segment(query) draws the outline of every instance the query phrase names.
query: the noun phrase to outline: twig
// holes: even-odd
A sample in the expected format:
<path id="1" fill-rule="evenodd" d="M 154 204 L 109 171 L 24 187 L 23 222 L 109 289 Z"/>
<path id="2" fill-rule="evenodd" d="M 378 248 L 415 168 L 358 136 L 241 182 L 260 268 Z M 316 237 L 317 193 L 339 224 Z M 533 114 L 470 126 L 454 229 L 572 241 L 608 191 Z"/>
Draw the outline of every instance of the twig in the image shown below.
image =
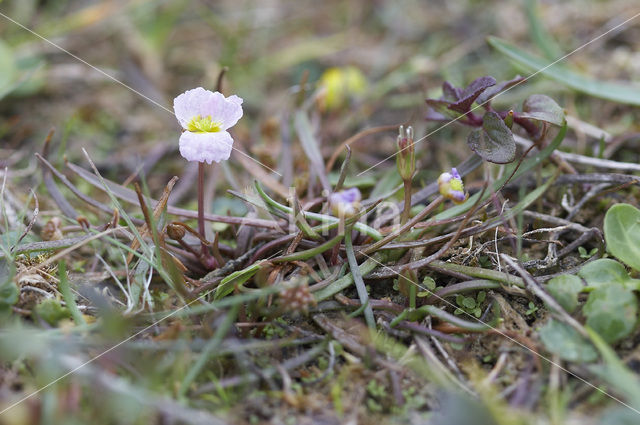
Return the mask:
<path id="1" fill-rule="evenodd" d="M 640 171 L 640 164 L 615 161 L 607 159 L 603 159 L 586 156 L 578 154 L 564 152 L 555 150 L 554 154 L 566 161 L 582 165 L 592 166 L 602 168 L 624 171 Z M 531 141 L 518 135 L 514 134 L 514 138 L 517 143 L 522 145 L 527 148 L 535 145 Z"/>
<path id="2" fill-rule="evenodd" d="M 348 166 L 350 162 L 351 156 L 351 150 L 348 144 L 345 147 L 347 152 L 344 160 L 341 167 L 338 181 L 335 186 L 334 191 L 337 192 L 341 190 L 348 170 Z"/>
<path id="3" fill-rule="evenodd" d="M 400 266 L 395 266 L 395 268 L 391 268 L 385 267 L 385 269 L 396 274 L 400 274 L 401 270 L 407 268 L 414 270 L 427 266 L 430 263 L 438 259 L 457 241 L 465 226 L 477 210 L 482 201 L 483 194 L 487 187 L 486 182 L 475 204 L 467 214 L 452 238 L 435 253 L 423 259 Z M 441 195 L 438 199 L 444 198 Z M 436 203 L 435 199 L 432 203 Z"/>
<path id="4" fill-rule="evenodd" d="M 499 282 L 481 279 L 479 280 L 472 280 L 450 285 L 437 291 L 426 300 L 426 304 L 432 304 L 447 296 L 462 293 L 471 292 L 479 290 L 498 289 L 502 287 Z"/>

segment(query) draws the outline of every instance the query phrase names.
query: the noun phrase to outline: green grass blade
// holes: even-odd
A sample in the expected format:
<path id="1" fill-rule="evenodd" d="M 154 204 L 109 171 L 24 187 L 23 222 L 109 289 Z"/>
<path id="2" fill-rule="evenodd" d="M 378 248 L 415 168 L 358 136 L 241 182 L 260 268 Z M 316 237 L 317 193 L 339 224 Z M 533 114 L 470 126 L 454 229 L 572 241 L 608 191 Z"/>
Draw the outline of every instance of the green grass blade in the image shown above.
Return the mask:
<path id="1" fill-rule="evenodd" d="M 526 12 L 529 25 L 529 32 L 532 39 L 543 53 L 546 58 L 552 61 L 562 56 L 563 54 L 562 50 L 552 37 L 546 30 L 539 14 L 538 7 L 539 2 L 536 0 L 525 0 L 525 12 Z"/>
<path id="2" fill-rule="evenodd" d="M 494 48 L 522 67 L 533 72 L 538 72 L 575 90 L 592 96 L 621 103 L 640 106 L 640 87 L 633 85 L 599 80 L 585 76 L 559 64 L 549 66 L 551 62 L 538 56 L 531 54 L 512 44 L 506 41 L 496 37 L 488 37 L 487 42 Z"/>
<path id="3" fill-rule="evenodd" d="M 359 266 L 357 262 L 353 248 L 351 237 L 351 228 L 348 228 L 345 233 L 345 249 L 349 265 L 353 279 L 356 285 L 357 292 L 361 303 L 364 307 L 364 315 L 367 325 L 371 330 L 376 328 L 374 315 L 371 307 L 369 301 L 368 293 L 361 274 Z"/>
<path id="4" fill-rule="evenodd" d="M 227 313 L 222 323 L 216 330 L 213 336 L 204 348 L 196 362 L 188 371 L 181 384 L 178 395 L 182 397 L 186 394 L 191 384 L 200 373 L 211 358 L 215 351 L 220 345 L 224 337 L 232 327 L 238 312 L 239 304 L 234 304 Z"/>
<path id="5" fill-rule="evenodd" d="M 60 261 L 58 265 L 58 269 L 59 279 L 58 287 L 69 310 L 74 321 L 78 325 L 87 325 L 77 305 L 74 297 L 71 291 L 69 283 L 67 278 L 66 265 L 65 261 Z"/>

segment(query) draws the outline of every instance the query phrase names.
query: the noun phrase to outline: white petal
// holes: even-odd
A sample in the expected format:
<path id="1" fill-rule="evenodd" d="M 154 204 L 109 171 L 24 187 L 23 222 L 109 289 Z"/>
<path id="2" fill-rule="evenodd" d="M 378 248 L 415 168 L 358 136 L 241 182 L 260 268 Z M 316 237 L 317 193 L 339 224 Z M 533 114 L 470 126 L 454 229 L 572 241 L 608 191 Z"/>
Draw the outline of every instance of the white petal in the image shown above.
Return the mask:
<path id="1" fill-rule="evenodd" d="M 176 117 L 184 129 L 191 120 L 199 115 L 203 117 L 210 115 L 210 106 L 214 100 L 214 93 L 201 87 L 200 87 L 184 92 L 174 99 L 174 110 Z"/>
<path id="2" fill-rule="evenodd" d="M 233 95 L 226 99 L 220 92 L 214 92 L 215 96 L 210 103 L 211 107 L 210 112 L 213 122 L 221 122 L 221 129 L 225 130 L 235 125 L 243 115 L 243 111 L 241 105 L 243 101 L 239 96 Z"/>
<path id="3" fill-rule="evenodd" d="M 186 131 L 182 133 L 179 142 L 179 146 L 180 154 L 186 159 L 190 161 L 206 162 L 209 164 L 213 161 L 218 162 L 229 159 L 232 148 L 233 140 L 231 136 L 228 132 L 224 131 L 212 133 L 197 133 Z"/>
<path id="4" fill-rule="evenodd" d="M 242 105 L 243 101 L 244 100 L 236 95 L 232 95 L 226 98 L 226 99 L 238 105 Z"/>
<path id="5" fill-rule="evenodd" d="M 210 116 L 213 121 L 221 124 L 221 129 L 225 130 L 236 124 L 243 114 L 241 105 L 243 101 L 240 97 L 233 95 L 228 98 L 218 92 L 212 92 L 201 87 L 186 91 L 174 99 L 174 111 L 177 118 L 183 128 L 186 128 L 188 123 L 197 116 L 204 117 Z"/>

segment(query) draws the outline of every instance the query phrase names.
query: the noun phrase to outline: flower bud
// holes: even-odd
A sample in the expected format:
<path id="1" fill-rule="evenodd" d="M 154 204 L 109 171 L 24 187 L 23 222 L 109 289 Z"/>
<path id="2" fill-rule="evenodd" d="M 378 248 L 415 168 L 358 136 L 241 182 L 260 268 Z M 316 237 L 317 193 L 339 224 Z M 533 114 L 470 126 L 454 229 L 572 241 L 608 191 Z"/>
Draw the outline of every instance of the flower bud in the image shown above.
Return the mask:
<path id="1" fill-rule="evenodd" d="M 331 194 L 329 198 L 329 202 L 334 215 L 340 217 L 350 217 L 356 215 L 359 211 L 361 207 L 360 203 L 361 199 L 361 194 L 358 188 L 355 187 Z"/>
<path id="2" fill-rule="evenodd" d="M 173 239 L 178 241 L 183 239 L 185 235 L 186 231 L 185 228 L 179 225 L 171 223 L 167 225 L 166 231 L 169 238 Z"/>
<path id="3" fill-rule="evenodd" d="M 464 202 L 468 198 L 468 194 L 464 190 L 464 186 L 461 177 L 456 168 L 452 168 L 450 173 L 446 172 L 441 174 L 438 179 L 439 191 L 441 195 L 457 204 Z"/>
<path id="4" fill-rule="evenodd" d="M 405 131 L 404 126 L 399 126 L 399 134 L 397 138 L 397 143 L 398 153 L 396 156 L 396 160 L 399 174 L 404 181 L 409 180 L 412 178 L 415 171 L 415 149 L 413 128 L 410 125 Z"/>
<path id="5" fill-rule="evenodd" d="M 504 121 L 508 128 L 511 129 L 513 125 L 514 119 L 514 112 L 513 110 L 509 110 L 504 119 Z"/>

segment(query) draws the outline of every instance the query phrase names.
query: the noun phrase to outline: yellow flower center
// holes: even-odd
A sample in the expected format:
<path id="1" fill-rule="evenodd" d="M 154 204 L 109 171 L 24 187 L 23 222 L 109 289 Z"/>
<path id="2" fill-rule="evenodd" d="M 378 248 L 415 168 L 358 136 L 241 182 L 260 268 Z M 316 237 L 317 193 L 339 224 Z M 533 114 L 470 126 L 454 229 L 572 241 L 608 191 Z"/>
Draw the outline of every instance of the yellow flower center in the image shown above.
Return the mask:
<path id="1" fill-rule="evenodd" d="M 213 121 L 211 116 L 202 117 L 199 115 L 191 119 L 191 120 L 187 125 L 187 130 L 191 132 L 207 133 L 220 132 L 222 123 Z"/>
<path id="2" fill-rule="evenodd" d="M 450 182 L 450 186 L 452 190 L 459 191 L 463 191 L 464 189 L 463 182 L 459 179 L 452 179 Z"/>

